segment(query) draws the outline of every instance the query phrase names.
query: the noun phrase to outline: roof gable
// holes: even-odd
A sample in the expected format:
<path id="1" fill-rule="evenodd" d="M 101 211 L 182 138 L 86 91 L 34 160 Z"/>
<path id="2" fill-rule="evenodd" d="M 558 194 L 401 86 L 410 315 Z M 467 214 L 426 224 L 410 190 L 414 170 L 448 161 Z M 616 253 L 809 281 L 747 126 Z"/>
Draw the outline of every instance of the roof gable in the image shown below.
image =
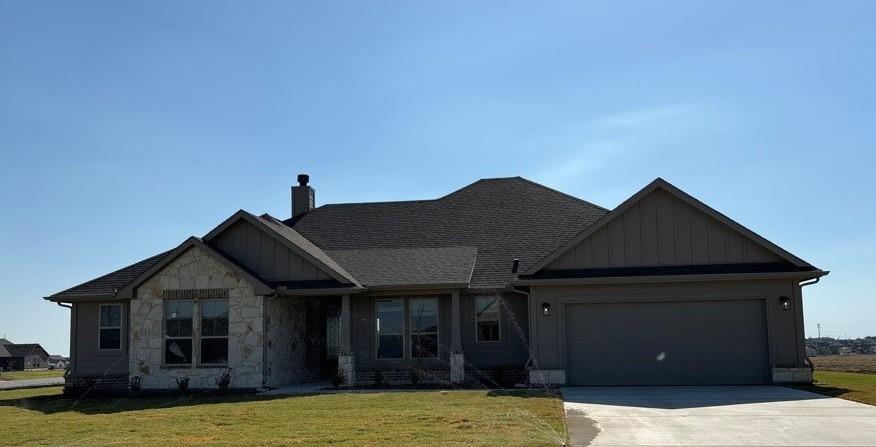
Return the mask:
<path id="1" fill-rule="evenodd" d="M 594 224 L 524 271 L 521 275 L 531 275 L 541 270 L 613 267 L 767 263 L 785 262 L 797 267 L 813 267 L 807 263 L 689 195 L 659 177 Z"/>
<path id="2" fill-rule="evenodd" d="M 212 248 L 196 237 L 190 237 L 185 241 L 162 257 L 161 260 L 139 275 L 117 292 L 116 297 L 126 299 L 132 299 L 137 287 L 159 272 L 166 266 L 175 260 L 189 249 L 193 247 L 196 247 L 218 260 L 228 268 L 241 276 L 251 283 L 257 295 L 265 295 L 273 292 L 273 289 L 262 280 L 246 269 L 238 265 Z"/>
<path id="3" fill-rule="evenodd" d="M 295 281 L 312 281 L 333 280 L 339 283 L 359 286 L 358 281 L 325 252 L 294 230 L 269 215 L 255 216 L 241 209 L 205 236 L 204 240 L 253 271 L 266 280 L 272 282 Z"/>

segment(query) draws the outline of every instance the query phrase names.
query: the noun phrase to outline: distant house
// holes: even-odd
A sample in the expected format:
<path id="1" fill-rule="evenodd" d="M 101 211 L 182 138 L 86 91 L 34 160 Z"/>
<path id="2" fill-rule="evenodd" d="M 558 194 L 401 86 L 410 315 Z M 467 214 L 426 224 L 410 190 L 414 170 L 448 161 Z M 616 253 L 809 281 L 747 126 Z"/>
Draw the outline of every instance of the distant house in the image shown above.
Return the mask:
<path id="1" fill-rule="evenodd" d="M 846 347 L 841 347 L 840 349 L 839 347 L 838 354 L 841 355 L 849 355 L 853 353 L 853 352 L 852 348 Z"/>
<path id="2" fill-rule="evenodd" d="M 28 368 L 47 368 L 49 354 L 38 344 L 15 344 L 5 339 L 0 339 L 0 369 L 7 370 L 22 370 Z"/>
<path id="3" fill-rule="evenodd" d="M 65 357 L 58 355 L 50 355 L 48 358 L 48 367 L 52 369 L 66 369 L 69 363 L 69 359 Z"/>

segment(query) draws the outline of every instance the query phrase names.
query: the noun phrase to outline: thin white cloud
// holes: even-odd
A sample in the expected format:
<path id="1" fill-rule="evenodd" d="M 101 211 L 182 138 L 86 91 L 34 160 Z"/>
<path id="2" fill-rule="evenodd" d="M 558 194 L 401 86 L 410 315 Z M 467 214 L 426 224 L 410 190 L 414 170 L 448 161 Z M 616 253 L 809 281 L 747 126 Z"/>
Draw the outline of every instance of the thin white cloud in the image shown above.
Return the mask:
<path id="1" fill-rule="evenodd" d="M 720 116 L 700 104 L 680 103 L 660 106 L 639 108 L 586 120 L 559 130 L 540 139 L 535 143 L 543 149 L 551 148 L 543 152 L 545 163 L 533 177 L 555 188 L 574 190 L 573 186 L 582 182 L 586 177 L 591 179 L 609 171 L 614 172 L 621 166 L 629 166 L 630 158 L 639 156 L 656 147 L 672 146 L 674 141 L 685 141 L 696 133 L 711 132 L 722 128 Z"/>
<path id="2" fill-rule="evenodd" d="M 632 129 L 639 129 L 651 127 L 657 125 L 663 125 L 669 122 L 684 119 L 689 119 L 694 116 L 703 111 L 701 106 L 694 104 L 675 104 L 663 106 L 638 109 L 611 115 L 604 116 L 590 122 L 590 127 L 609 129 L 617 128 Z"/>

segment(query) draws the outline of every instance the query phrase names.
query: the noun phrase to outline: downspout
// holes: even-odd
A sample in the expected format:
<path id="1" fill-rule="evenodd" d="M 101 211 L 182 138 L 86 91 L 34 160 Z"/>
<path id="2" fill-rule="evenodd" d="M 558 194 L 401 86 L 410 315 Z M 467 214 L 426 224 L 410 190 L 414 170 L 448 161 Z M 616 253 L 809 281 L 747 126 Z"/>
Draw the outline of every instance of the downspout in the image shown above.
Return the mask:
<path id="1" fill-rule="evenodd" d="M 70 324 L 71 322 L 70 332 L 69 363 L 64 374 L 65 382 L 65 389 L 66 387 L 66 382 L 67 376 L 73 372 L 74 368 L 75 357 L 76 339 L 75 341 L 77 331 L 75 329 L 75 313 L 72 304 L 65 304 L 57 300 L 56 304 L 60 307 L 70 309 Z"/>
<path id="2" fill-rule="evenodd" d="M 814 364 L 808 356 L 805 351 L 806 351 L 804 342 L 804 353 L 803 357 L 807 364 L 810 370 L 810 377 L 814 377 L 814 373 L 815 369 Z M 820 281 L 821 277 L 817 277 L 811 280 L 798 283 L 801 289 L 806 286 L 817 284 Z M 800 298 L 802 306 L 802 292 Z"/>
<path id="3" fill-rule="evenodd" d="M 533 340 L 533 334 L 535 330 L 532 325 L 533 319 L 533 315 L 531 303 L 531 297 L 529 292 L 519 289 L 512 285 L 511 288 L 512 293 L 516 293 L 521 294 L 526 296 L 527 300 L 527 312 L 528 320 L 529 340 L 526 341 L 529 343 L 529 349 L 527 349 L 529 355 L 524 367 L 526 369 L 530 368 L 533 362 L 533 352 L 532 354 L 533 346 L 531 340 Z"/>

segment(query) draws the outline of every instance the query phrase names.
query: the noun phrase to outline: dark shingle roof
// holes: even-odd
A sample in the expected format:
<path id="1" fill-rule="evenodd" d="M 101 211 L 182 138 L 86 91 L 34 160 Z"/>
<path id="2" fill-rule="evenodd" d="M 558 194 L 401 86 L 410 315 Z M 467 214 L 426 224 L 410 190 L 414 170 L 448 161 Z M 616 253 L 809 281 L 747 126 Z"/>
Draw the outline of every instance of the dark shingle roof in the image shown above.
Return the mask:
<path id="1" fill-rule="evenodd" d="M 329 256 L 348 267 L 355 277 L 367 287 L 389 286 L 394 285 L 417 286 L 457 284 L 469 284 L 477 254 L 477 247 L 441 247 L 439 248 L 391 248 L 334 250 L 327 252 Z"/>
<path id="2" fill-rule="evenodd" d="M 397 202 L 336 204 L 319 207 L 298 219 L 281 222 L 268 215 L 257 217 L 263 223 L 345 277 L 373 286 L 390 285 L 419 285 L 469 282 L 472 288 L 505 288 L 517 275 L 511 271 L 513 259 L 520 258 L 520 273 L 606 214 L 606 209 L 519 177 L 480 180 L 439 199 Z M 160 261 L 168 251 L 53 295 L 48 298 L 70 298 L 112 295 Z M 278 284 L 293 288 L 304 287 L 300 284 Z"/>
<path id="3" fill-rule="evenodd" d="M 48 355 L 46 351 L 38 344 L 7 344 L 2 346 L 10 357 L 23 357 L 29 355 Z"/>
<path id="4" fill-rule="evenodd" d="M 129 283 L 161 260 L 170 251 L 168 251 L 143 260 L 131 265 L 57 293 L 48 298 L 65 297 L 98 296 L 111 295 Z"/>
<path id="5" fill-rule="evenodd" d="M 470 284 L 471 288 L 504 288 L 517 275 L 511 271 L 513 258 L 520 258 L 521 272 L 606 214 L 608 210 L 519 177 L 481 180 L 439 199 L 415 201 L 326 205 L 313 210 L 299 219 L 285 221 L 299 233 L 325 251 L 389 248 L 436 248 L 462 246 L 477 248 L 477 259 Z M 339 261 L 350 271 L 362 271 L 368 267 Z"/>

